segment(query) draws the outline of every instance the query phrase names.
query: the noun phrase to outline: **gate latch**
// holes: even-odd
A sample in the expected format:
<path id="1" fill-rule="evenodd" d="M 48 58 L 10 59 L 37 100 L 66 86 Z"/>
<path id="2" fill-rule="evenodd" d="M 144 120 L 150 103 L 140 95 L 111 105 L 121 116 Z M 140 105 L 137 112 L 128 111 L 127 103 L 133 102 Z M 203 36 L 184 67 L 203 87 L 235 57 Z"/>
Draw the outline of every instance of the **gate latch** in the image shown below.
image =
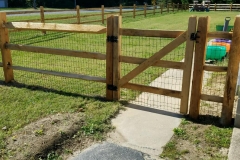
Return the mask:
<path id="1" fill-rule="evenodd" d="M 195 33 L 191 33 L 190 38 L 190 40 L 194 41 L 198 38 L 199 38 L 201 37 L 197 36 L 197 34 L 199 31 L 198 31 Z"/>

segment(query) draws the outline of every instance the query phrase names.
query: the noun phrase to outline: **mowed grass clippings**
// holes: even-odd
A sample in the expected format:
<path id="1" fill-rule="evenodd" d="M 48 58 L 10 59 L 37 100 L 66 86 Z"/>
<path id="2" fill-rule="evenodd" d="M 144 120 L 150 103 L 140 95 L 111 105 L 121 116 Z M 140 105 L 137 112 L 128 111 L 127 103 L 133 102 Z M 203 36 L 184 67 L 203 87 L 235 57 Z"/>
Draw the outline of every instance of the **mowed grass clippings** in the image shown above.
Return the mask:
<path id="1" fill-rule="evenodd" d="M 84 108 L 92 110 L 96 110 L 96 115 L 99 107 L 86 107 L 90 104 L 103 106 L 102 109 L 108 111 L 107 107 L 118 106 L 120 104 L 110 103 L 106 104 L 100 101 L 95 104 L 96 100 L 91 98 L 91 96 L 97 96 L 104 97 L 105 93 L 105 84 L 58 77 L 20 71 L 14 71 L 16 81 L 7 85 L 3 82 L 3 73 L 0 72 L 1 86 L 0 98 L 1 102 L 0 107 L 1 111 L 0 115 L 0 144 L 1 153 L 7 154 L 6 147 L 5 138 L 11 135 L 12 132 L 21 128 L 25 125 L 45 116 L 52 114 L 68 112 L 75 112 L 80 108 Z M 64 72 L 70 72 L 95 76 L 105 77 L 105 61 L 80 59 L 66 57 L 41 54 L 35 54 L 17 51 L 12 51 L 13 65 L 38 68 L 38 69 L 49 70 Z M 104 35 L 98 36 L 91 35 L 90 39 L 86 36 L 68 33 L 62 33 L 50 32 L 44 35 L 40 32 L 25 32 L 11 32 L 10 42 L 20 44 L 57 48 L 78 50 L 98 52 L 105 54 L 105 44 L 106 38 Z M 175 13 L 152 16 L 146 18 L 140 17 L 135 19 L 131 18 L 126 19 L 123 24 L 123 28 L 155 29 L 178 30 L 187 30 L 188 17 L 193 14 L 200 16 L 211 16 L 211 29 L 213 32 L 216 24 L 223 24 L 224 18 L 226 14 L 234 19 L 238 12 L 212 12 L 204 13 L 196 12 L 192 13 L 184 12 Z M 153 49 L 148 38 L 131 39 L 126 50 L 122 52 L 123 56 L 133 52 L 137 49 L 141 51 L 141 55 L 129 55 L 142 58 L 146 58 L 152 55 L 166 45 L 172 39 L 155 39 L 156 45 Z M 136 83 L 144 84 L 148 84 L 167 69 L 157 70 L 153 67 L 137 78 Z M 96 125 L 92 125 L 93 122 L 87 123 L 84 132 L 89 133 L 103 130 L 98 128 L 102 122 L 107 122 L 104 118 L 109 119 L 118 109 L 118 107 L 113 107 L 113 111 L 106 112 L 103 118 L 100 118 L 100 121 L 96 120 Z M 184 53 L 184 46 L 170 53 L 164 60 L 180 61 L 183 57 Z M 122 63 L 124 75 L 135 66 L 125 66 Z M 9 21 L 18 20 L 18 17 L 8 17 Z M 147 79 L 144 77 L 155 72 L 159 72 Z M 128 37 L 123 37 L 123 43 L 127 43 Z M 131 97 L 128 99 L 134 99 L 136 95 L 132 94 L 129 90 Z M 103 125 L 102 128 L 109 128 Z M 233 24 L 233 19 L 229 24 Z M 101 138 L 101 133 L 97 136 Z M 93 113 L 90 117 L 94 117 Z"/>

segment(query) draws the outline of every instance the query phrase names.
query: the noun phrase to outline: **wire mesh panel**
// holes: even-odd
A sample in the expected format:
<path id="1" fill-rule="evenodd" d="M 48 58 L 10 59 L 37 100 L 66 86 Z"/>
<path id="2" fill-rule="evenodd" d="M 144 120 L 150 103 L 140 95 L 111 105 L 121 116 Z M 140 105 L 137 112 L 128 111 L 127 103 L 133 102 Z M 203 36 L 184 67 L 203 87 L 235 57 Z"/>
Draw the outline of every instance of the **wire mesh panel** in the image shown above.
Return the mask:
<path id="1" fill-rule="evenodd" d="M 166 89 L 181 91 L 182 83 L 182 77 L 183 71 L 178 69 L 172 69 L 160 67 L 152 66 L 147 69 L 138 75 L 133 79 L 129 82 L 136 84 L 149 86 Z M 143 58 L 147 59 L 153 55 L 158 51 L 164 47 L 174 39 L 170 38 L 160 38 L 140 37 L 122 36 L 122 56 L 128 56 L 130 60 L 132 57 Z M 159 109 L 162 109 L 175 112 L 179 112 L 180 104 L 180 99 L 156 94 L 136 91 L 123 88 L 121 91 L 121 96 L 123 100 L 131 100 L 131 103 Z M 171 61 L 176 62 L 183 61 L 185 50 L 185 43 L 184 43 L 178 47 L 168 54 L 161 59 L 162 60 Z M 135 68 L 139 64 L 121 63 L 121 76 L 125 75 Z"/>
<path id="2" fill-rule="evenodd" d="M 35 53 L 22 51 L 12 50 L 12 54 L 13 66 L 18 66 L 50 71 L 58 72 L 63 73 L 68 73 L 85 75 L 106 78 L 106 64 L 105 60 L 90 59 L 84 58 L 56 55 L 40 53 Z M 40 31 L 22 31 L 20 32 L 10 32 L 10 40 L 11 44 L 27 45 L 32 46 L 73 50 L 89 52 L 106 53 L 106 34 L 93 34 L 77 33 L 55 32 L 47 32 L 47 34 L 44 34 Z M 97 82 L 81 80 L 77 79 L 66 78 L 49 75 L 16 70 L 14 70 L 14 76 L 18 86 L 22 86 L 45 90 L 50 91 L 67 93 L 91 96 L 105 96 L 105 83 L 101 83 Z M 1 80 L 3 77 L 1 74 Z"/>

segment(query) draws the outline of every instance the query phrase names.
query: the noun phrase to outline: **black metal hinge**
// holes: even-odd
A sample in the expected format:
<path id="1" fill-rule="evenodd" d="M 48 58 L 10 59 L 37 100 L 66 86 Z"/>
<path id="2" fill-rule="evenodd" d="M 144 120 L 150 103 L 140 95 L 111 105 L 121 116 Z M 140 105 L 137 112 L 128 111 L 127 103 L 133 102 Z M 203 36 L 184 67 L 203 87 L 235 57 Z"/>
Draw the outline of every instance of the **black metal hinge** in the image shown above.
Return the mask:
<path id="1" fill-rule="evenodd" d="M 118 37 L 116 36 L 107 36 L 107 42 L 118 42 Z"/>
<path id="2" fill-rule="evenodd" d="M 194 41 L 198 38 L 199 38 L 201 37 L 197 36 L 197 34 L 199 31 L 198 31 L 195 33 L 191 33 L 190 38 L 190 40 Z"/>
<path id="3" fill-rule="evenodd" d="M 111 85 L 107 85 L 107 89 L 109 90 L 116 91 L 118 90 L 117 86 Z"/>

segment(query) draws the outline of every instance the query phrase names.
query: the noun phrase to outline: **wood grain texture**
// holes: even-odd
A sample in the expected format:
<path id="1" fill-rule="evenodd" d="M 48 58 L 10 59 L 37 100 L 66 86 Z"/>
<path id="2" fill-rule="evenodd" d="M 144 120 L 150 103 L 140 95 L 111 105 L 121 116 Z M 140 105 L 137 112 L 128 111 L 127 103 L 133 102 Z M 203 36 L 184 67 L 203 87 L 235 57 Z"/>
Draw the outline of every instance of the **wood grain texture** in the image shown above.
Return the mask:
<path id="1" fill-rule="evenodd" d="M 155 53 L 155 54 L 131 71 L 126 75 L 121 78 L 119 82 L 119 86 L 121 86 L 128 82 L 135 77 L 152 65 L 154 64 L 160 59 L 166 55 L 170 52 L 175 48 L 180 45 L 184 42 L 186 41 L 186 32 L 185 32 L 182 34 L 167 45 L 164 47 L 159 51 Z"/>
<path id="2" fill-rule="evenodd" d="M 194 50 L 195 45 L 195 41 L 193 41 L 190 39 L 191 33 L 196 33 L 197 19 L 196 15 L 195 17 L 190 17 L 188 22 L 188 26 L 187 37 L 185 54 L 184 63 L 183 75 L 182 84 L 182 97 L 180 105 L 180 113 L 185 114 L 187 114 L 188 113 L 189 97 L 190 88 L 192 71 L 192 66 Z"/>
<path id="3" fill-rule="evenodd" d="M 95 33 L 97 34 L 106 33 L 106 27 L 105 27 L 98 25 L 88 25 L 70 24 L 66 24 L 48 23 L 42 23 L 24 22 L 7 22 L 9 23 L 4 23 L 3 26 L 10 29 L 27 30 L 37 30 L 56 31 L 70 32 L 89 33 Z"/>
<path id="4" fill-rule="evenodd" d="M 224 97 L 222 110 L 221 119 L 221 124 L 225 126 L 231 125 L 232 115 L 236 90 L 236 87 L 238 75 L 239 66 L 240 58 L 239 54 L 240 52 L 240 18 L 238 15 L 235 19 L 231 47 L 229 54 L 228 69 L 227 68 L 226 83 L 224 93 Z"/>
<path id="5" fill-rule="evenodd" d="M 209 17 L 201 17 L 198 19 L 198 23 L 197 32 L 198 30 L 197 36 L 199 36 L 199 38 L 197 38 L 198 43 L 196 43 L 195 48 L 194 65 L 192 85 L 191 97 L 190 106 L 190 110 L 189 114 L 191 118 L 196 119 L 197 119 L 199 115 L 200 105 L 200 101 L 202 88 L 203 72 L 203 67 L 205 63 L 206 50 L 207 40 L 207 35 L 209 28 Z"/>

